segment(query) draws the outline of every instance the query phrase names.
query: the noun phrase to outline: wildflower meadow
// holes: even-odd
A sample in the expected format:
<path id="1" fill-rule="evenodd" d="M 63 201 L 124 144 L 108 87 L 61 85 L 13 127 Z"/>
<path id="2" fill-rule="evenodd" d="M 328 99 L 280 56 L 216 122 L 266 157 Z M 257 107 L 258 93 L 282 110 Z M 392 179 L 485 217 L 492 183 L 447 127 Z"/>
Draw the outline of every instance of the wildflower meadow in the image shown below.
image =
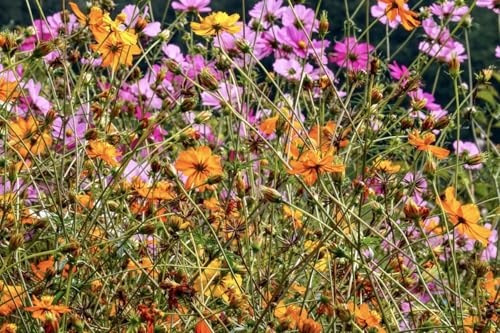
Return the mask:
<path id="1" fill-rule="evenodd" d="M 263 0 L 238 2 L 241 9 L 214 10 L 217 0 L 165 0 L 165 12 L 154 12 L 150 1 L 140 0 L 117 6 L 111 0 L 61 1 L 57 13 L 45 13 L 39 0 L 24 3 L 32 25 L 0 28 L 0 333 L 31 332 L 74 332 L 147 333 L 174 332 L 301 332 L 447 332 L 492 333 L 500 331 L 500 273 L 498 264 L 500 99 L 499 40 L 490 40 L 489 66 L 478 69 L 470 29 L 496 30 L 500 28 L 473 21 L 476 10 L 500 17 L 498 0 L 328 0 L 341 3 L 344 29 L 331 29 L 336 14 L 321 10 L 322 1 Z M 404 51 L 411 51 L 412 59 L 401 58 Z"/>

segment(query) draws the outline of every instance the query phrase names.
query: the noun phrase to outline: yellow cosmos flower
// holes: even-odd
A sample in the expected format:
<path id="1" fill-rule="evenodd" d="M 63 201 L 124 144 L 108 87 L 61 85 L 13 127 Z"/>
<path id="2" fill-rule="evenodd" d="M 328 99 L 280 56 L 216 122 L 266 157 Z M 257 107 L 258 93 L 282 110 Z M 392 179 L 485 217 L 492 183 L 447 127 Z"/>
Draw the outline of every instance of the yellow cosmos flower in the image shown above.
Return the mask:
<path id="1" fill-rule="evenodd" d="M 120 65 L 131 66 L 133 61 L 133 56 L 141 54 L 141 48 L 135 44 L 131 45 L 124 41 L 124 34 L 131 34 L 128 32 L 123 32 L 121 33 L 112 33 L 104 35 L 97 35 L 96 37 L 98 44 L 94 44 L 90 45 L 92 50 L 99 53 L 102 58 L 102 67 L 106 67 L 111 66 L 113 73 L 117 70 Z"/>
<path id="2" fill-rule="evenodd" d="M 224 12 L 217 12 L 205 17 L 199 23 L 195 22 L 191 22 L 191 27 L 194 33 L 200 36 L 214 36 L 219 34 L 222 32 L 226 32 L 232 34 L 238 33 L 241 29 L 241 26 L 237 24 L 240 17 L 238 14 L 234 14 L 230 15 Z"/>

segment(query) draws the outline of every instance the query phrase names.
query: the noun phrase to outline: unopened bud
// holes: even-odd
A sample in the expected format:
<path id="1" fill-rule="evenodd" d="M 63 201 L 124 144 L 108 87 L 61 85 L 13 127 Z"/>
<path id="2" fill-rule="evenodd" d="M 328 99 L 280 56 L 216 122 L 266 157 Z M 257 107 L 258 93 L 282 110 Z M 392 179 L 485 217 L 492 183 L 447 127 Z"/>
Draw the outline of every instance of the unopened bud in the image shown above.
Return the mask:
<path id="1" fill-rule="evenodd" d="M 182 100 L 181 107 L 181 111 L 185 112 L 193 110 L 196 106 L 197 104 L 197 100 L 193 98 L 186 98 Z"/>
<path id="2" fill-rule="evenodd" d="M 383 95 L 379 88 L 373 88 L 371 92 L 371 98 L 373 103 L 377 103 L 381 100 L 383 99 Z"/>
<path id="3" fill-rule="evenodd" d="M 413 128 L 414 124 L 414 120 L 411 118 L 405 118 L 401 120 L 401 127 L 403 130 L 406 129 Z"/>
<path id="4" fill-rule="evenodd" d="M 426 162 L 423 169 L 424 173 L 433 175 L 434 173 L 435 175 L 436 168 L 436 164 L 430 157 Z"/>
<path id="5" fill-rule="evenodd" d="M 170 40 L 169 39 L 171 35 L 170 31 L 171 30 L 166 29 L 162 30 L 158 35 L 158 39 L 159 38 L 164 41 Z"/>
<path id="6" fill-rule="evenodd" d="M 146 223 L 146 224 L 140 227 L 139 229 L 139 233 L 142 234 L 151 235 L 155 233 L 156 229 L 156 225 L 153 223 Z"/>
<path id="7" fill-rule="evenodd" d="M 137 19 L 135 27 L 136 31 L 139 32 L 143 31 L 146 27 L 148 23 L 147 22 L 145 19 L 139 16 Z"/>
<path id="8" fill-rule="evenodd" d="M 276 190 L 272 188 L 264 186 L 261 186 L 260 189 L 263 196 L 266 201 L 273 203 L 281 203 L 282 201 L 282 194 Z"/>
<path id="9" fill-rule="evenodd" d="M 15 233 L 10 237 L 9 244 L 9 249 L 10 251 L 14 251 L 19 248 L 24 244 L 24 237 L 23 235 L 19 233 Z"/>
<path id="10" fill-rule="evenodd" d="M 194 120 L 196 124 L 203 124 L 207 122 L 212 117 L 212 113 L 209 111 L 203 111 L 196 115 L 196 116 Z"/>
<path id="11" fill-rule="evenodd" d="M 435 124 L 434 120 L 432 116 L 428 116 L 423 122 L 422 125 L 422 129 L 425 131 L 429 130 L 433 128 L 434 128 Z"/>
<path id="12" fill-rule="evenodd" d="M 452 77 L 458 77 L 460 73 L 460 63 L 458 59 L 454 54 L 448 64 L 449 68 L 449 72 Z"/>
<path id="13" fill-rule="evenodd" d="M 213 74 L 206 68 L 203 68 L 198 76 L 199 81 L 201 86 L 207 89 L 212 91 L 218 89 L 219 85 L 219 83 Z"/>
<path id="14" fill-rule="evenodd" d="M 239 39 L 237 39 L 235 43 L 236 46 L 242 53 L 247 54 L 251 53 L 252 50 L 250 45 L 245 39 L 241 38 Z"/>
<path id="15" fill-rule="evenodd" d="M 169 70 L 176 75 L 178 75 L 182 74 L 182 71 L 180 65 L 175 61 L 171 59 L 169 59 L 166 61 L 166 65 Z"/>
<path id="16" fill-rule="evenodd" d="M 480 154 L 475 154 L 477 155 L 467 156 L 466 160 L 466 164 L 471 165 L 469 166 L 479 165 L 483 163 L 483 156 Z"/>
<path id="17" fill-rule="evenodd" d="M 438 130 L 446 128 L 449 124 L 450 121 L 448 116 L 443 116 L 436 120 L 433 129 L 434 129 Z"/>
<path id="18" fill-rule="evenodd" d="M 321 37 L 325 36 L 328 32 L 329 30 L 329 26 L 328 15 L 327 11 L 323 11 L 320 18 L 319 26 L 318 31 Z"/>
<path id="19" fill-rule="evenodd" d="M 40 44 L 34 49 L 33 53 L 33 57 L 38 58 L 45 56 L 54 50 L 54 44 L 51 42 L 40 42 Z"/>

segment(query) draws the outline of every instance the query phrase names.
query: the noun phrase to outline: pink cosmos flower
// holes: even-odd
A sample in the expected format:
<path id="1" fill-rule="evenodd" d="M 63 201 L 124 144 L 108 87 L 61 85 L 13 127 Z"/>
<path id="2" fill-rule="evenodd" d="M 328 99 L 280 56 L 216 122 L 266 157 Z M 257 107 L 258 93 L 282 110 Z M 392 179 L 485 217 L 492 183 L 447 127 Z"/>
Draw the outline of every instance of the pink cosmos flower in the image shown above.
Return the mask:
<path id="1" fill-rule="evenodd" d="M 59 12 L 51 16 L 47 17 L 47 22 L 41 19 L 34 20 L 34 24 L 35 34 L 26 38 L 23 42 L 19 48 L 20 51 L 32 51 L 35 47 L 38 42 L 43 41 L 47 41 L 51 40 L 55 38 L 61 34 L 69 34 L 78 27 L 77 17 L 71 14 L 67 17 L 67 21 L 64 21 L 61 12 Z"/>
<path id="2" fill-rule="evenodd" d="M 427 54 L 432 57 L 436 57 L 439 61 L 448 62 L 455 58 L 462 63 L 467 57 L 464 46 L 459 42 L 452 39 L 449 30 L 445 27 L 439 26 L 431 17 L 422 22 L 422 26 L 425 32 L 431 40 L 420 42 L 419 47 L 420 51 Z"/>
<path id="3" fill-rule="evenodd" d="M 495 49 L 495 56 L 496 58 L 500 58 L 500 46 L 497 46 Z"/>
<path id="4" fill-rule="evenodd" d="M 329 46 L 329 41 L 322 41 L 314 40 L 303 31 L 292 26 L 287 26 L 278 30 L 277 40 L 282 44 L 289 49 L 288 51 L 294 55 L 303 58 L 305 58 L 311 55 L 315 56 L 316 54 L 320 55 L 325 48 Z"/>
<path id="5" fill-rule="evenodd" d="M 300 81 L 302 77 L 310 75 L 313 71 L 313 66 L 307 63 L 303 65 L 298 61 L 294 59 L 277 59 L 273 65 L 273 68 L 275 72 L 292 81 Z"/>
<path id="6" fill-rule="evenodd" d="M 469 8 L 465 5 L 461 6 L 457 6 L 454 1 L 448 0 L 442 3 L 435 3 L 430 6 L 431 12 L 438 17 L 443 20 L 447 20 L 449 18 L 450 21 L 456 22 L 460 21 L 463 16 L 468 12 Z"/>
<path id="7" fill-rule="evenodd" d="M 166 57 L 175 61 L 179 64 L 180 64 L 184 63 L 185 59 L 180 47 L 174 44 L 163 44 L 161 48 Z"/>
<path id="8" fill-rule="evenodd" d="M 273 25 L 277 20 L 281 18 L 285 9 L 282 5 L 284 0 L 263 0 L 256 3 L 253 8 L 249 11 L 249 15 L 258 22 L 261 23 L 264 28 L 267 29 Z"/>
<path id="9" fill-rule="evenodd" d="M 172 8 L 177 11 L 190 12 L 199 12 L 197 13 L 206 12 L 210 12 L 212 8 L 208 7 L 210 3 L 210 0 L 180 0 L 178 1 L 174 1 L 172 4 Z"/>
<path id="10" fill-rule="evenodd" d="M 423 107 L 429 111 L 437 111 L 442 109 L 442 108 L 439 104 L 435 103 L 435 98 L 431 93 L 425 92 L 420 88 L 417 89 L 417 90 L 409 92 L 408 94 L 411 98 L 412 102 L 412 104 L 417 104 L 422 105 L 423 103 Z"/>
<path id="11" fill-rule="evenodd" d="M 500 9 L 498 5 L 498 1 L 496 0 L 477 0 L 476 5 L 479 7 L 487 8 L 493 10 L 496 14 L 500 14 Z"/>
<path id="12" fill-rule="evenodd" d="M 298 4 L 293 7 L 293 10 L 290 6 L 285 8 L 282 14 L 282 22 L 283 26 L 287 27 L 291 27 L 293 26 L 301 30 L 301 26 L 299 22 L 301 22 L 304 27 L 305 31 L 309 33 L 313 31 L 316 32 L 319 26 L 319 21 L 315 17 L 315 13 L 313 9 L 308 8 L 304 5 Z"/>
<path id="13" fill-rule="evenodd" d="M 132 28 L 136 27 L 137 22 L 139 17 L 144 18 L 148 16 L 149 7 L 147 6 L 144 7 L 142 13 L 137 6 L 133 5 L 128 5 L 123 8 L 122 13 L 126 15 L 126 18 L 124 24 Z M 157 36 L 161 31 L 161 24 L 158 22 L 153 22 L 151 23 L 147 23 L 145 27 L 140 32 L 144 33 L 146 36 L 153 37 Z"/>
<path id="14" fill-rule="evenodd" d="M 460 141 L 454 141 L 452 145 L 454 150 L 455 154 L 461 155 L 472 156 L 478 155 L 481 153 L 478 146 L 475 143 L 467 141 L 463 141 L 459 140 Z M 465 163 L 464 168 L 470 170 L 475 170 L 483 168 L 481 163 L 476 165 L 470 165 L 466 164 Z"/>
<path id="15" fill-rule="evenodd" d="M 241 96 L 243 90 L 241 87 L 228 83 L 221 83 L 218 90 L 215 92 L 202 92 L 201 96 L 202 100 L 202 104 L 205 106 L 210 106 L 214 109 L 219 109 L 223 107 L 227 104 L 229 104 L 235 107 L 240 104 Z"/>
<path id="16" fill-rule="evenodd" d="M 31 78 L 24 87 L 26 94 L 21 94 L 19 98 L 21 111 L 24 117 L 28 113 L 33 112 L 39 114 L 46 115 L 53 105 L 46 99 L 40 95 L 41 89 L 41 83 L 35 83 Z"/>
<path id="17" fill-rule="evenodd" d="M 410 72 L 408 68 L 404 65 L 400 65 L 395 60 L 393 63 L 388 65 L 389 70 L 390 72 L 390 76 L 395 80 L 401 80 L 406 81 L 406 79 L 410 76 Z"/>
<path id="18" fill-rule="evenodd" d="M 365 43 L 358 43 L 354 37 L 350 37 L 341 42 L 337 42 L 334 47 L 334 53 L 330 57 L 330 61 L 335 63 L 339 66 L 348 68 L 350 70 L 355 71 L 366 70 L 368 66 L 370 52 L 374 50 L 374 48 L 372 45 Z"/>

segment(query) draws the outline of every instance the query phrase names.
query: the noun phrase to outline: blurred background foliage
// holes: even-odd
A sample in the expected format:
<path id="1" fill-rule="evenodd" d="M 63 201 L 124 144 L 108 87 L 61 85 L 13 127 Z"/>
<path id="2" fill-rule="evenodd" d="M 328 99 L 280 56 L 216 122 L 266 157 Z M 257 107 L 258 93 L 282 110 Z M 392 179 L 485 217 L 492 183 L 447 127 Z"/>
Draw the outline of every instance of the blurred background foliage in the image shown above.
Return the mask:
<path id="1" fill-rule="evenodd" d="M 472 13 L 473 19 L 469 30 L 472 70 L 476 72 L 498 61 L 495 56 L 495 46 L 500 44 L 498 16 L 491 11 L 483 8 L 475 8 Z M 359 5 L 360 9 L 352 20 L 360 32 L 366 24 L 366 7 L 373 5 L 376 1 L 370 0 L 368 4 L 363 0 L 307 0 L 291 2 L 301 2 L 320 11 L 325 10 L 329 13 L 330 31 L 329 40 L 334 40 L 344 35 L 344 29 L 347 25 L 346 16 L 347 8 L 352 14 Z M 47 15 L 60 11 L 63 6 L 67 6 L 68 0 L 0 0 L 0 26 L 13 28 L 17 25 L 31 25 L 29 5 L 35 19 L 40 17 L 40 8 Z M 114 0 L 117 11 L 129 3 L 148 4 L 152 7 L 154 18 L 160 21 L 164 16 L 167 23 L 173 20 L 175 14 L 171 7 L 172 0 Z M 221 10 L 233 13 L 247 12 L 258 0 L 211 0 L 211 6 L 213 10 Z M 404 64 L 410 64 L 418 52 L 418 43 L 424 32 L 419 28 L 412 36 L 411 40 L 395 57 L 398 62 Z M 440 102 L 448 101 L 452 94 L 450 81 L 446 74 L 440 77 L 435 94 Z M 395 51 L 408 36 L 408 32 L 399 27 L 390 37 L 391 52 Z M 385 26 L 377 23 L 370 33 L 371 43 L 376 45 L 385 35 Z M 437 64 L 426 73 L 426 80 L 429 84 L 426 90 L 431 90 Z M 415 1 L 411 0 L 409 5 L 419 7 L 427 5 L 434 1 L 428 0 Z M 93 2 L 104 3 L 112 3 L 112 0 L 93 0 Z M 457 37 L 461 42 L 465 43 L 463 32 Z M 82 6 L 89 1 L 73 0 Z M 285 5 L 289 0 L 283 0 Z M 464 1 L 469 4 L 474 1 Z M 466 66 L 464 62 L 463 66 L 464 70 Z M 466 82 L 470 79 L 466 76 Z M 385 48 L 384 44 L 381 49 Z"/>

